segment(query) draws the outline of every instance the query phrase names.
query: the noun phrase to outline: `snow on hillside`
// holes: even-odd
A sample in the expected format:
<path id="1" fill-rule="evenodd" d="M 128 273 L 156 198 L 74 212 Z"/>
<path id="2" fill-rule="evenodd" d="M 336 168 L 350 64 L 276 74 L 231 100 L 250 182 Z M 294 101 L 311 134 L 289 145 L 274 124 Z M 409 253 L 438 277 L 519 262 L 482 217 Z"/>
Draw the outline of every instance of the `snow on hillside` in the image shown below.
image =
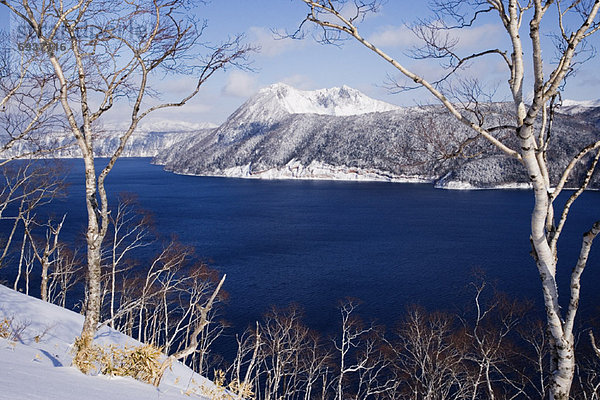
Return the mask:
<path id="1" fill-rule="evenodd" d="M 569 100 L 567 99 L 562 101 L 562 106 L 559 110 L 563 113 L 570 114 L 575 114 L 579 113 L 584 112 L 592 108 L 600 107 L 600 99 L 596 100 L 591 100 L 581 101 Z"/>
<path id="2" fill-rule="evenodd" d="M 13 400 L 94 400 L 117 399 L 137 400 L 158 399 L 164 400 L 207 399 L 197 394 L 200 386 L 213 387 L 211 382 L 179 363 L 174 364 L 171 370 L 167 370 L 159 389 L 131 378 L 84 375 L 71 365 L 71 345 L 80 333 L 83 322 L 83 316 L 65 309 L 19 293 L 0 285 L 0 320 L 15 318 L 13 324 L 26 327 L 17 341 L 0 338 L 0 399 Z M 99 343 L 135 346 L 140 344 L 131 338 L 104 326 L 98 333 L 95 340 Z"/>

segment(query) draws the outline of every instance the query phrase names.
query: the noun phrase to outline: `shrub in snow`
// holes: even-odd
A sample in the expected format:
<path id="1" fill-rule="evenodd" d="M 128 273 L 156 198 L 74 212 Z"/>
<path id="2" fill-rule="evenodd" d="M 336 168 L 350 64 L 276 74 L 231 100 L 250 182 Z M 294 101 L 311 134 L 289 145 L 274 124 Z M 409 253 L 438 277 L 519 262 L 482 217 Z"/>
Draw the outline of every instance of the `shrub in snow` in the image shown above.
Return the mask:
<path id="1" fill-rule="evenodd" d="M 76 338 L 74 345 L 74 353 L 73 364 L 85 374 L 91 374 L 100 373 L 104 375 L 117 376 L 128 376 L 143 382 L 153 384 L 157 379 L 161 372 L 161 359 L 163 355 L 161 349 L 149 344 L 131 347 L 127 346 L 123 347 L 115 345 L 102 346 L 84 343 L 85 338 Z"/>
<path id="2" fill-rule="evenodd" d="M 8 318 L 4 318 L 0 323 L 0 338 L 3 338 L 8 339 L 10 334 L 10 322 Z"/>
<path id="3" fill-rule="evenodd" d="M 161 364 L 160 359 L 162 355 L 161 349 L 149 344 L 130 348 L 126 346 L 122 348 L 118 346 L 112 345 L 107 348 L 103 349 L 102 365 L 103 364 L 102 374 L 114 376 L 129 376 L 146 383 L 154 383 L 160 374 L 160 368 Z"/>
<path id="4" fill-rule="evenodd" d="M 14 316 L 10 317 L 5 317 L 0 320 L 0 338 L 8 339 L 8 340 L 13 342 L 21 340 L 21 335 L 28 326 L 29 322 L 19 322 L 15 320 Z M 34 339 L 37 343 L 46 332 L 36 335 Z"/>

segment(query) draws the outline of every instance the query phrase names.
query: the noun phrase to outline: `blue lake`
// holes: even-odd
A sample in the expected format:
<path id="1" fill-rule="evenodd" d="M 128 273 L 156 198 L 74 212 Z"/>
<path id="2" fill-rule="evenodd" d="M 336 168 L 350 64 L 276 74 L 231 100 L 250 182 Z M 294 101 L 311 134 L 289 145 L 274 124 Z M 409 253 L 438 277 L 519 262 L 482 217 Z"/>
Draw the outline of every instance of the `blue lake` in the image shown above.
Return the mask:
<path id="1" fill-rule="evenodd" d="M 239 329 L 259 318 L 271 305 L 285 306 L 295 301 L 305 309 L 309 325 L 327 331 L 337 324 L 336 303 L 347 296 L 362 299 L 361 313 L 365 317 L 389 322 L 400 318 L 408 304 L 417 303 L 432 308 L 454 311 L 465 306 L 472 298 L 469 288 L 475 270 L 483 270 L 498 289 L 540 303 L 541 293 L 536 269 L 530 254 L 529 219 L 533 195 L 527 190 L 450 191 L 434 189 L 431 185 L 324 181 L 268 181 L 182 176 L 166 172 L 146 159 L 121 159 L 107 180 L 107 187 L 114 206 L 116 193 L 135 192 L 142 207 L 152 212 L 159 231 L 166 236 L 173 234 L 182 242 L 196 247 L 197 254 L 211 261 L 212 266 L 229 275 L 224 288 L 231 294 L 222 315 Z M 572 207 L 572 216 L 560 244 L 561 289 L 568 290 L 568 275 L 577 258 L 581 236 L 600 215 L 600 192 L 588 192 Z M 68 160 L 70 184 L 69 197 L 56 203 L 53 212 L 60 214 L 68 210 L 68 236 L 83 232 L 85 217 L 82 161 Z M 600 300 L 600 252 L 598 243 L 592 251 L 582 287 L 582 313 L 593 312 Z"/>

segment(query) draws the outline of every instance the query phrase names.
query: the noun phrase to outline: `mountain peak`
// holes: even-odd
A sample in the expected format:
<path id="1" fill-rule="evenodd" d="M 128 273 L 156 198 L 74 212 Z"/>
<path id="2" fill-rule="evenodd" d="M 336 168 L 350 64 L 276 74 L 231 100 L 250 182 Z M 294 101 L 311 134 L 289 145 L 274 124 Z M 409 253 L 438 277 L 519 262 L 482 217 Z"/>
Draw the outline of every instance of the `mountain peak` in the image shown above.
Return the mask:
<path id="1" fill-rule="evenodd" d="M 388 103 L 370 98 L 358 90 L 345 85 L 338 87 L 308 91 L 300 90 L 288 85 L 284 83 L 275 83 L 265 88 L 261 89 L 255 98 L 249 100 L 250 103 L 255 102 L 264 103 L 266 97 L 277 104 L 270 104 L 271 107 L 278 106 L 290 114 L 313 114 L 339 116 L 357 115 L 374 112 L 382 112 L 396 110 L 400 107 Z"/>
<path id="2" fill-rule="evenodd" d="M 282 82 L 278 82 L 267 86 L 259 90 L 259 92 L 276 91 L 282 89 L 294 89 L 292 86 Z"/>
<path id="3" fill-rule="evenodd" d="M 400 107 L 377 100 L 371 98 L 357 90 L 347 86 L 309 91 L 300 90 L 283 83 L 276 83 L 262 89 L 255 95 L 249 99 L 230 116 L 215 132 L 216 141 L 223 144 L 235 142 L 249 136 L 255 136 L 261 134 L 277 123 L 293 115 L 304 114 L 336 116 L 349 116 L 398 110 Z"/>

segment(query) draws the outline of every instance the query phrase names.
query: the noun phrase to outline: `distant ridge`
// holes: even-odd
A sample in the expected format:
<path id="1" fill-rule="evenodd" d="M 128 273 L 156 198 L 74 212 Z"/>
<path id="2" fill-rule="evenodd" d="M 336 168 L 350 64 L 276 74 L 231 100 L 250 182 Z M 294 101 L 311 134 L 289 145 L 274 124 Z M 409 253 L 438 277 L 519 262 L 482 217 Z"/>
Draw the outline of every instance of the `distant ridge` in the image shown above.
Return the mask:
<path id="1" fill-rule="evenodd" d="M 600 99 L 596 100 L 577 101 L 573 100 L 567 100 L 562 100 L 562 105 L 560 109 L 561 112 L 571 114 L 582 113 L 594 108 L 600 108 Z"/>

